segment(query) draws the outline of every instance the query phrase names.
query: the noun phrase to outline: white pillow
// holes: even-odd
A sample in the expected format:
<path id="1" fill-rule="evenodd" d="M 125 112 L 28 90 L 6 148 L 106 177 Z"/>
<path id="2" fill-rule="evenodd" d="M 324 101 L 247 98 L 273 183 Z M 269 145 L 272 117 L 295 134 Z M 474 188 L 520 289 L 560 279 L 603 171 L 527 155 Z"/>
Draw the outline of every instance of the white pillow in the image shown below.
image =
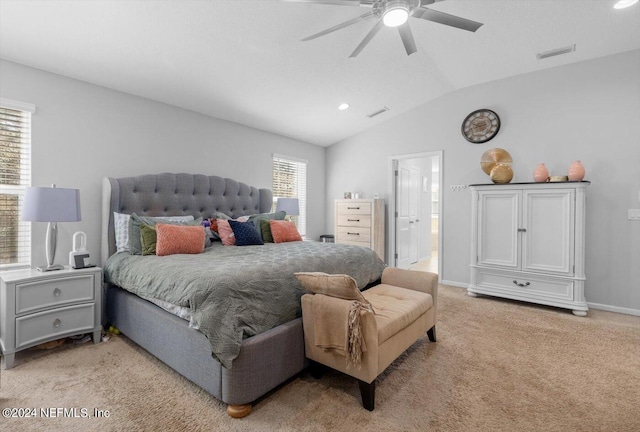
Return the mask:
<path id="1" fill-rule="evenodd" d="M 118 252 L 129 251 L 129 225 L 130 215 L 114 212 L 114 227 L 115 233 L 116 251 Z"/>

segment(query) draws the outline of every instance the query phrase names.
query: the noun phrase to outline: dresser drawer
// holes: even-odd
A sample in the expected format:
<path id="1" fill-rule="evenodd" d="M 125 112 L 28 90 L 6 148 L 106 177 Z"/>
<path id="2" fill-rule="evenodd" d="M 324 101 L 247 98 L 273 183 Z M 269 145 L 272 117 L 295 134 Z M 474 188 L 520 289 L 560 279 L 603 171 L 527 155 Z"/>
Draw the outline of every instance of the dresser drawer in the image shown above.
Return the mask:
<path id="1" fill-rule="evenodd" d="M 32 312 L 74 303 L 90 301 L 94 300 L 94 290 L 95 276 L 91 274 L 89 275 L 81 275 L 17 284 L 16 287 L 16 315 Z"/>
<path id="2" fill-rule="evenodd" d="M 368 228 L 371 227 L 371 215 L 357 215 L 339 214 L 337 222 L 339 226 L 352 227 L 364 227 Z"/>
<path id="3" fill-rule="evenodd" d="M 343 215 L 349 215 L 360 214 L 371 215 L 371 202 L 356 202 L 352 203 L 342 202 L 337 203 L 337 208 L 338 214 Z"/>
<path id="4" fill-rule="evenodd" d="M 370 228 L 352 227 L 338 227 L 337 232 L 337 242 L 352 241 L 363 242 L 370 243 L 371 237 Z"/>
<path id="5" fill-rule="evenodd" d="M 80 305 L 70 306 L 20 317 L 16 319 L 16 349 L 35 345 L 43 341 L 60 338 L 70 335 L 93 331 L 96 326 L 95 321 L 95 305 L 94 303 Z"/>
<path id="6" fill-rule="evenodd" d="M 496 273 L 490 270 L 482 269 L 478 269 L 477 278 L 477 287 L 513 293 L 525 297 L 545 298 L 561 300 L 573 300 L 574 296 L 574 281 L 570 280 L 547 278 L 540 276 L 534 276 L 515 272 L 507 273 Z"/>
<path id="7" fill-rule="evenodd" d="M 348 245 L 357 246 L 363 247 L 368 249 L 372 249 L 371 244 L 368 242 L 361 242 L 357 241 L 345 240 L 344 239 L 339 242 L 339 243 Z"/>

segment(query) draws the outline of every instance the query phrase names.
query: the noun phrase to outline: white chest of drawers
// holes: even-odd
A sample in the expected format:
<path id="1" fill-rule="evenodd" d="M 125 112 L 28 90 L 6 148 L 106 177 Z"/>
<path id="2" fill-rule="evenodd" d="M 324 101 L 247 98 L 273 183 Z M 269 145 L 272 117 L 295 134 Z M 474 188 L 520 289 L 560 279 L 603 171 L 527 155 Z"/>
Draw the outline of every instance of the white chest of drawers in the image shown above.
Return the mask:
<path id="1" fill-rule="evenodd" d="M 49 341 L 85 333 L 92 333 L 93 343 L 99 343 L 101 336 L 101 297 L 102 269 L 96 268 L 74 270 L 66 268 L 63 270 L 43 273 L 33 269 L 0 272 L 0 348 L 5 359 L 5 369 L 13 367 L 16 352 Z"/>
<path id="2" fill-rule="evenodd" d="M 357 245 L 369 248 L 375 251 L 380 258 L 385 262 L 385 202 L 381 199 L 343 199 L 335 201 L 335 242 L 337 243 Z"/>

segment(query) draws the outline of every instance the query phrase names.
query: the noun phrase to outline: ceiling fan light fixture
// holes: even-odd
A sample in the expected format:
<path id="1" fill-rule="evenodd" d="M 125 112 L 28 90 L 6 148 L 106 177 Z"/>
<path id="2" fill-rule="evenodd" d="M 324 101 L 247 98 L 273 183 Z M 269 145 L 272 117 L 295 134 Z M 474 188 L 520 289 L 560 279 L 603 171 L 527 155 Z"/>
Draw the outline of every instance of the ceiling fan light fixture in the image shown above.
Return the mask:
<path id="1" fill-rule="evenodd" d="M 615 9 L 623 9 L 631 6 L 637 3 L 640 0 L 619 0 L 614 6 Z"/>
<path id="2" fill-rule="evenodd" d="M 397 27 L 407 22 L 409 15 L 409 11 L 404 5 L 400 5 L 387 9 L 383 16 L 383 23 L 388 27 Z"/>

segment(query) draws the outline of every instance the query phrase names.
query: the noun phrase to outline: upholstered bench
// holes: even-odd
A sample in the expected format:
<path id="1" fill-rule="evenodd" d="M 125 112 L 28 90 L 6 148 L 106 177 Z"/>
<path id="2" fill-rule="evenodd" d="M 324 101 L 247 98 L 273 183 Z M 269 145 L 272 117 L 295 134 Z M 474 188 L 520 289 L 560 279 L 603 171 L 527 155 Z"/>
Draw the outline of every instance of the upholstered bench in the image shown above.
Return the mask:
<path id="1" fill-rule="evenodd" d="M 426 333 L 432 342 L 436 342 L 437 295 L 438 285 L 437 274 L 393 268 L 386 268 L 383 273 L 380 284 L 362 292 L 358 290 L 355 280 L 346 275 L 332 275 L 321 273 L 295 273 L 302 284 L 311 294 L 302 295 L 302 313 L 305 342 L 305 355 L 312 361 L 333 368 L 359 380 L 363 406 L 370 411 L 375 407 L 375 380 L 394 360 Z"/>

